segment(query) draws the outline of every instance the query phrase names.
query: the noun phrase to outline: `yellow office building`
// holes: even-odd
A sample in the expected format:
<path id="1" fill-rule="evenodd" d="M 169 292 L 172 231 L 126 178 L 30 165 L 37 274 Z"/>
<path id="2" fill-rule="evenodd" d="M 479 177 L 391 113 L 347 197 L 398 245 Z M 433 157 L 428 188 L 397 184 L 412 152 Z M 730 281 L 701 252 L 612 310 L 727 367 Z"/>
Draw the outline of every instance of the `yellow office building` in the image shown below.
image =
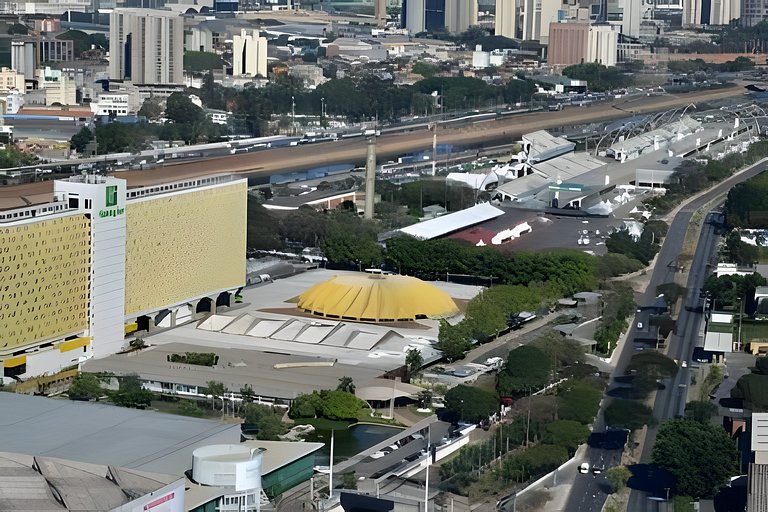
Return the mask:
<path id="1" fill-rule="evenodd" d="M 79 363 L 88 358 L 109 355 L 125 348 L 126 325 L 149 330 L 157 324 L 168 326 L 191 319 L 198 312 L 208 312 L 220 304 L 228 304 L 230 294 L 245 284 L 245 229 L 247 182 L 227 176 L 201 178 L 128 189 L 124 179 L 87 175 L 54 182 L 53 198 L 39 204 L 0 210 L 0 359 L 3 368 L 0 379 L 22 379 L 49 374 Z"/>

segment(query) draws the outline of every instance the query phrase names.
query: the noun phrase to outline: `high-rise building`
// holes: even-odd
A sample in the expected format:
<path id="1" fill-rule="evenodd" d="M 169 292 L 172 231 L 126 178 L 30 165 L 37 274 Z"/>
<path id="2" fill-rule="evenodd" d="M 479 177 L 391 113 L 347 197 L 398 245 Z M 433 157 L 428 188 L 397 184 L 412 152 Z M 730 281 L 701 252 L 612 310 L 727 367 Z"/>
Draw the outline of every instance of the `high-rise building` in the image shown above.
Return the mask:
<path id="1" fill-rule="evenodd" d="M 34 199 L 27 201 L 23 194 L 0 205 L 0 265 L 7 270 L 0 273 L 0 382 L 49 375 L 90 358 L 107 356 L 126 348 L 126 334 L 164 324 L 171 326 L 187 321 L 201 311 L 215 312 L 217 304 L 229 303 L 231 293 L 245 284 L 245 213 L 247 193 L 247 181 L 229 176 L 189 178 L 144 186 L 129 186 L 126 180 L 98 175 L 87 175 L 37 184 Z"/>
<path id="2" fill-rule="evenodd" d="M 739 18 L 741 9 L 742 0 L 711 0 L 710 17 L 708 21 L 708 25 L 729 25 L 734 20 Z"/>
<path id="3" fill-rule="evenodd" d="M 495 17 L 495 35 L 510 38 L 516 38 L 517 0 L 496 0 Z"/>
<path id="4" fill-rule="evenodd" d="M 587 44 L 586 61 L 591 62 L 598 63 L 608 67 L 615 66 L 617 61 L 618 49 L 618 34 L 617 27 L 613 25 L 591 25 L 589 29 Z"/>
<path id="5" fill-rule="evenodd" d="M 478 21 L 478 7 L 477 0 L 445 0 L 445 25 L 448 32 L 455 33 L 464 32 L 471 26 L 477 25 Z"/>
<path id="6" fill-rule="evenodd" d="M 549 42 L 547 62 L 550 67 L 575 65 L 585 62 L 590 23 L 554 23 L 549 25 Z"/>
<path id="7" fill-rule="evenodd" d="M 240 34 L 236 34 L 233 38 L 233 76 L 240 76 L 244 75 L 255 76 L 259 75 L 263 77 L 267 77 L 267 42 L 266 38 L 260 36 L 258 30 L 252 30 L 242 29 Z"/>
<path id="8" fill-rule="evenodd" d="M 15 40 L 11 42 L 11 69 L 32 79 L 38 66 L 36 47 L 36 42 L 33 40 Z"/>
<path id="9" fill-rule="evenodd" d="M 631 37 L 639 37 L 640 33 L 640 25 L 642 13 L 642 0 L 623 0 L 622 19 L 622 33 Z"/>
<path id="10" fill-rule="evenodd" d="M 549 29 L 550 23 L 559 21 L 559 12 L 562 7 L 562 0 L 522 0 L 522 39 L 527 40 L 536 40 L 547 44 L 549 36 Z"/>
<path id="11" fill-rule="evenodd" d="M 469 26 L 477 25 L 477 0 L 403 0 L 402 13 L 402 26 L 412 33 L 445 30 L 456 33 L 465 31 Z"/>
<path id="12" fill-rule="evenodd" d="M 387 0 L 374 0 L 374 17 L 378 24 L 382 26 L 386 24 L 387 18 Z"/>
<path id="13" fill-rule="evenodd" d="M 114 10 L 110 15 L 110 56 L 109 75 L 111 79 L 124 80 L 139 84 L 183 84 L 183 18 L 175 13 L 168 11 L 145 9 L 124 8 Z"/>

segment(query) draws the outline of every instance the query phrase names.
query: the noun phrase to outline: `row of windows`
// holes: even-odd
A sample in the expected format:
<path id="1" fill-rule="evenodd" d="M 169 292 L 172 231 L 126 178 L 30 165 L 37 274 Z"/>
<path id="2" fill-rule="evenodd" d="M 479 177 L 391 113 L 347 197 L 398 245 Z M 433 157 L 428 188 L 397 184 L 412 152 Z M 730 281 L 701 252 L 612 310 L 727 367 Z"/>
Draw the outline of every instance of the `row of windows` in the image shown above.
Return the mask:
<path id="1" fill-rule="evenodd" d="M 232 178 L 228 176 L 204 178 L 195 180 L 150 187 L 129 191 L 127 195 L 130 198 L 137 198 L 174 190 L 180 190 L 221 183 L 232 181 Z"/>

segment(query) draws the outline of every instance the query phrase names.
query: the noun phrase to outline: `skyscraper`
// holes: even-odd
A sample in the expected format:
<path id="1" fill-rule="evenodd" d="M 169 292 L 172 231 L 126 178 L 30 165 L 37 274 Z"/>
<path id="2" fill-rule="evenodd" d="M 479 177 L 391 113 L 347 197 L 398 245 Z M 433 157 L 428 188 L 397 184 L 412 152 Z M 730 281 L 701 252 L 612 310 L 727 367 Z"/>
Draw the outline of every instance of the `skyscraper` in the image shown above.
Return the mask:
<path id="1" fill-rule="evenodd" d="M 233 76 L 246 75 L 255 76 L 260 75 L 263 77 L 267 77 L 267 42 L 266 38 L 260 36 L 258 30 L 252 30 L 242 29 L 240 34 L 233 37 Z"/>
<path id="2" fill-rule="evenodd" d="M 404 0 L 402 10 L 402 25 L 412 33 L 445 30 L 456 33 L 465 31 L 470 26 L 477 24 L 477 0 Z"/>
<path id="3" fill-rule="evenodd" d="M 510 38 L 516 37 L 516 22 L 517 4 L 516 0 L 496 0 L 495 21 L 495 35 Z"/>
<path id="4" fill-rule="evenodd" d="M 123 8 L 114 10 L 110 15 L 110 56 L 109 75 L 111 79 L 128 80 L 138 84 L 183 84 L 183 18 L 177 14 L 169 11 L 146 9 Z"/>

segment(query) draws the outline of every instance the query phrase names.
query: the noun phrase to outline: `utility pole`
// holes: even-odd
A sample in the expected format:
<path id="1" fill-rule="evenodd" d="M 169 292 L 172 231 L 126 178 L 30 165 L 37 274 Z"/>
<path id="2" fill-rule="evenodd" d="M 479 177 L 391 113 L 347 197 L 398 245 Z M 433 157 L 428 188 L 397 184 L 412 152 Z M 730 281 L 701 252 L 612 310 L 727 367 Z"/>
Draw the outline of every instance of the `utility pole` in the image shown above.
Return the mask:
<path id="1" fill-rule="evenodd" d="M 292 124 L 291 131 L 294 136 L 296 132 L 295 121 L 295 96 L 292 95 L 291 116 L 291 126 Z"/>

